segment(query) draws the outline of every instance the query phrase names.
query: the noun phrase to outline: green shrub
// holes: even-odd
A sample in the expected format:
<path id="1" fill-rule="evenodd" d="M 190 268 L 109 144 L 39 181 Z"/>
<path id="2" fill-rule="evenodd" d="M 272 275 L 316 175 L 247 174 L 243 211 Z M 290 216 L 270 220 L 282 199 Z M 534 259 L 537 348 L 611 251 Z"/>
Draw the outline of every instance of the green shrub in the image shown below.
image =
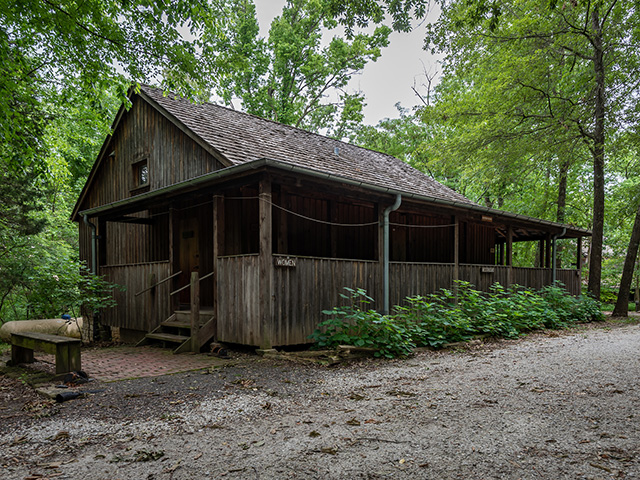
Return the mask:
<path id="1" fill-rule="evenodd" d="M 395 322 L 392 318 L 382 315 L 371 309 L 363 309 L 374 301 L 364 290 L 345 288 L 349 295 L 340 294 L 342 298 L 349 300 L 350 304 L 323 311 L 330 318 L 320 323 L 310 338 L 319 348 L 332 348 L 341 345 L 351 345 L 376 349 L 375 355 L 390 358 L 409 355 L 415 346 L 411 339 L 411 335 L 408 329 L 400 322 Z"/>
<path id="2" fill-rule="evenodd" d="M 408 297 L 404 306 L 395 306 L 393 315 L 384 316 L 369 307 L 373 300 L 364 290 L 345 288 L 349 295 L 341 294 L 350 304 L 322 312 L 329 317 L 321 323 L 310 337 L 319 348 L 330 348 L 345 344 L 377 349 L 376 356 L 392 357 L 408 355 L 417 346 L 440 348 L 449 343 L 465 341 L 479 335 L 486 335 L 505 338 L 514 338 L 531 331 L 546 328 L 554 329 L 565 328 L 575 323 L 603 319 L 598 302 L 589 296 L 572 297 L 559 283 L 544 288 L 538 292 L 515 284 L 508 289 L 496 283 L 488 293 L 477 291 L 469 282 L 458 282 L 456 291 L 443 289 L 435 295 Z"/>

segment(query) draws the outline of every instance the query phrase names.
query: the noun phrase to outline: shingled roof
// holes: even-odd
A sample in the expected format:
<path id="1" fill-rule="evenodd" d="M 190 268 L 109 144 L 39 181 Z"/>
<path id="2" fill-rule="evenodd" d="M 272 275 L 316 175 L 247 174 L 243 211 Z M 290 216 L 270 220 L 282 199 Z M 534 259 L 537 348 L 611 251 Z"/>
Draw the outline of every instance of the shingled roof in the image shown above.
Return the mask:
<path id="1" fill-rule="evenodd" d="M 447 201 L 475 204 L 462 195 L 436 181 L 397 158 L 279 123 L 209 103 L 193 104 L 187 100 L 164 94 L 163 90 L 143 85 L 140 92 L 152 102 L 156 103 L 209 146 L 225 158 L 230 166 L 239 165 L 259 159 L 269 159 L 381 187 Z"/>

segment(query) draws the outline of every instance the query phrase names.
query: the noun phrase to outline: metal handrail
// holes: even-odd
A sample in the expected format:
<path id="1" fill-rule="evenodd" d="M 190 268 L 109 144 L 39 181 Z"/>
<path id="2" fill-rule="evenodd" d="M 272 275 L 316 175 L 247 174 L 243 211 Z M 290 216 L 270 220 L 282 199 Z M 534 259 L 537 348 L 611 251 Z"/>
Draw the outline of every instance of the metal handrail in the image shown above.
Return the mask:
<path id="1" fill-rule="evenodd" d="M 191 283 L 188 284 L 170 293 L 170 296 L 172 296 L 188 288 L 190 288 L 191 284 Z M 214 273 L 215 272 L 210 272 L 210 273 L 204 276 L 199 278 L 199 282 L 213 275 Z"/>
<path id="2" fill-rule="evenodd" d="M 160 281 L 149 287 L 141 291 L 137 292 L 134 296 L 136 297 L 152 289 L 182 273 L 182 271 L 173 274 Z"/>

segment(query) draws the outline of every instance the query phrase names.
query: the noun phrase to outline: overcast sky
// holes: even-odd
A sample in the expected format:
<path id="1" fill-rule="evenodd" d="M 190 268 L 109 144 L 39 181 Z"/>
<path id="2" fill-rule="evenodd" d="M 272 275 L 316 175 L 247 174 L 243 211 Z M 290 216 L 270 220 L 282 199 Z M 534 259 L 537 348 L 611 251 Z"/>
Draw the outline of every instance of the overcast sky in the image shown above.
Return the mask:
<path id="1" fill-rule="evenodd" d="M 382 55 L 377 62 L 368 64 L 361 75 L 355 77 L 352 83 L 352 90 L 360 90 L 365 94 L 367 105 L 364 110 L 366 123 L 373 124 L 384 118 L 393 118 L 398 116 L 395 104 L 400 102 L 403 107 L 411 107 L 422 103 L 412 89 L 413 85 L 423 95 L 426 91 L 426 85 L 425 70 L 431 77 L 440 71 L 437 59 L 422 49 L 424 37 L 424 27 L 417 25 L 410 34 L 393 32 L 390 38 L 390 45 L 382 51 Z M 262 36 L 267 37 L 271 20 L 280 13 L 286 0 L 255 0 L 256 8 Z"/>

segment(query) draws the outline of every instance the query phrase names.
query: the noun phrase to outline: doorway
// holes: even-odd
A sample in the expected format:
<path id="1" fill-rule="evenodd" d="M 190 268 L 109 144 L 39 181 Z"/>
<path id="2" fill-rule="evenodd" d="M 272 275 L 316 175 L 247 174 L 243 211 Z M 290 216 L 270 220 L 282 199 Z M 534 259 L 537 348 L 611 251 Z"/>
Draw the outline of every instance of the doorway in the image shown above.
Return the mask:
<path id="1" fill-rule="evenodd" d="M 178 264 L 176 269 L 183 272 L 178 277 L 177 288 L 190 284 L 191 272 L 197 272 L 201 278 L 213 270 L 212 260 L 213 256 L 212 247 L 213 230 L 212 206 L 208 204 L 197 208 L 180 210 L 177 236 Z M 213 306 L 213 281 L 210 277 L 200 282 L 200 307 Z M 190 306 L 190 289 L 185 289 L 177 294 L 181 309 Z"/>

